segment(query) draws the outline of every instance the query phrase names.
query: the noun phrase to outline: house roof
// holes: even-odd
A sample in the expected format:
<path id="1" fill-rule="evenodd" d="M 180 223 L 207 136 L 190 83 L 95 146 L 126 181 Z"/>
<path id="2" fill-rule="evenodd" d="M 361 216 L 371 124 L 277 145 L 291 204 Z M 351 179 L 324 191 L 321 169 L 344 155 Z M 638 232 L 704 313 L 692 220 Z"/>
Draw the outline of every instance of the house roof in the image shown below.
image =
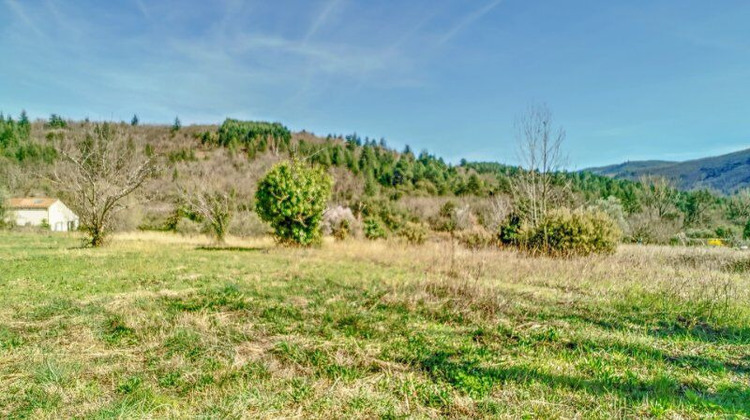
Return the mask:
<path id="1" fill-rule="evenodd" d="M 29 197 L 27 198 L 11 198 L 9 204 L 11 209 L 47 209 L 59 200 L 55 198 Z"/>

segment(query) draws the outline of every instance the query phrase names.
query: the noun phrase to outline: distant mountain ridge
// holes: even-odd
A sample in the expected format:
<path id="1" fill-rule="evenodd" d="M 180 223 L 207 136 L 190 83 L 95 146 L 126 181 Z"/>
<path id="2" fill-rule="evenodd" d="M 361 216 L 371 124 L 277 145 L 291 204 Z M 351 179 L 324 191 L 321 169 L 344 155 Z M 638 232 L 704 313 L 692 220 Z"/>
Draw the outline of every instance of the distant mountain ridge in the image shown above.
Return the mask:
<path id="1" fill-rule="evenodd" d="M 654 160 L 625 162 L 620 164 L 584 169 L 585 171 L 600 175 L 621 179 L 636 180 L 644 175 L 662 176 L 673 181 L 678 188 L 684 190 L 707 189 L 719 192 L 723 194 L 731 194 L 742 188 L 750 187 L 750 148 L 723 155 L 679 162 Z"/>

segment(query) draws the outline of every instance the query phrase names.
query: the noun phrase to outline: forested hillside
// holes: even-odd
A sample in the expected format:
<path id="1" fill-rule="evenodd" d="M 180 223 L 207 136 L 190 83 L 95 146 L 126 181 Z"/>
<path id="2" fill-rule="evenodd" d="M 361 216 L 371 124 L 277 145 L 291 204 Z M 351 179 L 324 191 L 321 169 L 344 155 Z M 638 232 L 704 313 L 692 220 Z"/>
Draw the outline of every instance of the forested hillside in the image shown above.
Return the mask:
<path id="1" fill-rule="evenodd" d="M 491 162 L 463 162 L 453 165 L 427 151 L 393 150 L 385 139 L 363 138 L 357 134 L 320 136 L 305 131 L 292 133 L 282 124 L 228 119 L 220 125 L 182 126 L 177 119 L 173 125 L 141 125 L 135 116 L 131 122 L 109 123 L 115 130 L 126 135 L 133 146 L 158 159 L 156 174 L 130 200 L 129 209 L 118 216 L 118 229 L 169 230 L 187 232 L 201 232 L 203 220 L 185 207 L 186 194 L 192 190 L 230 191 L 237 215 L 232 221 L 231 233 L 238 235 L 261 233 L 268 229 L 253 212 L 255 190 L 258 179 L 277 162 L 291 158 L 324 167 L 335 179 L 330 208 L 340 207 L 350 211 L 357 224 L 395 234 L 411 223 L 437 231 L 448 231 L 460 224 L 464 230 L 476 226 L 494 236 L 518 212 L 524 211 L 524 202 L 513 194 L 513 186 L 525 169 Z M 661 242 L 718 236 L 740 239 L 750 214 L 750 197 L 744 193 L 731 198 L 715 196 L 705 191 L 682 192 L 658 178 L 639 182 L 587 172 L 554 172 L 551 199 L 569 208 L 599 208 L 619 223 L 629 241 Z M 17 118 L 4 115 L 0 121 L 0 188 L 8 195 L 62 195 L 50 176 L 58 157 L 54 144 L 57 139 L 68 138 L 75 142 L 87 141 L 85 133 L 96 122 L 68 121 L 56 115 L 31 123 L 24 114 Z"/>
<path id="2" fill-rule="evenodd" d="M 653 161 L 636 161 L 615 165 L 593 168 L 586 170 L 598 174 L 621 179 L 638 180 L 641 176 L 648 175 L 665 177 L 675 183 L 677 187 L 684 190 L 708 189 L 724 194 L 732 194 L 743 188 L 750 186 L 750 149 L 723 155 L 681 162 Z"/>

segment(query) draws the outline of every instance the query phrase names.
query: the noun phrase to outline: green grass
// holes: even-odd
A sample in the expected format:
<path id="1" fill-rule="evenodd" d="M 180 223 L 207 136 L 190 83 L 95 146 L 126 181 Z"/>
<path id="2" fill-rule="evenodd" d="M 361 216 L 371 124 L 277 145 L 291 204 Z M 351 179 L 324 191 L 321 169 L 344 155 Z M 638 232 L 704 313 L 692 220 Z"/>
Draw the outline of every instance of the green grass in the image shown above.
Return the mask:
<path id="1" fill-rule="evenodd" d="M 739 251 L 624 247 L 614 256 L 567 260 L 533 259 L 505 251 L 461 251 L 451 256 L 449 246 L 434 244 L 411 248 L 397 243 L 328 243 L 317 249 L 281 249 L 263 241 L 240 242 L 225 250 L 201 248 L 202 242 L 166 236 L 124 236 L 105 249 L 82 249 L 74 237 L 0 233 L 0 417 L 44 417 L 127 418 L 155 417 L 196 418 L 316 417 L 320 418 L 629 417 L 750 417 L 750 279 L 741 268 L 750 256 Z"/>

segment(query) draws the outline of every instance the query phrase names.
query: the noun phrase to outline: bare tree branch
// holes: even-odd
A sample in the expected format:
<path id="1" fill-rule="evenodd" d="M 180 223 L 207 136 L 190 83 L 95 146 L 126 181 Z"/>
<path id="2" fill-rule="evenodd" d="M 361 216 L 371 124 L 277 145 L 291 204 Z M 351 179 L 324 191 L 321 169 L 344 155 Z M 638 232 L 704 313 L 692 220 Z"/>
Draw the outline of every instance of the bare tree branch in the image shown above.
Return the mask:
<path id="1" fill-rule="evenodd" d="M 566 134 L 562 127 L 553 127 L 552 114 L 546 105 L 531 105 L 524 114 L 518 117 L 515 124 L 517 133 L 518 151 L 518 156 L 522 169 L 521 173 L 512 180 L 512 190 L 516 203 L 525 208 L 528 220 L 532 226 L 536 226 L 547 212 L 555 197 L 556 181 L 555 173 L 562 169 L 565 160 L 562 154 L 562 147 Z"/>
<path id="2" fill-rule="evenodd" d="M 154 156 L 146 156 L 145 152 L 137 149 L 133 140 L 128 137 L 115 126 L 105 123 L 87 128 L 82 134 L 73 135 L 65 134 L 55 139 L 55 147 L 61 159 L 57 161 L 51 173 L 51 180 L 63 194 L 79 217 L 83 228 L 89 235 L 89 243 L 93 246 L 101 246 L 110 230 L 113 216 L 125 208 L 124 199 L 142 186 L 154 173 L 156 168 Z"/>

